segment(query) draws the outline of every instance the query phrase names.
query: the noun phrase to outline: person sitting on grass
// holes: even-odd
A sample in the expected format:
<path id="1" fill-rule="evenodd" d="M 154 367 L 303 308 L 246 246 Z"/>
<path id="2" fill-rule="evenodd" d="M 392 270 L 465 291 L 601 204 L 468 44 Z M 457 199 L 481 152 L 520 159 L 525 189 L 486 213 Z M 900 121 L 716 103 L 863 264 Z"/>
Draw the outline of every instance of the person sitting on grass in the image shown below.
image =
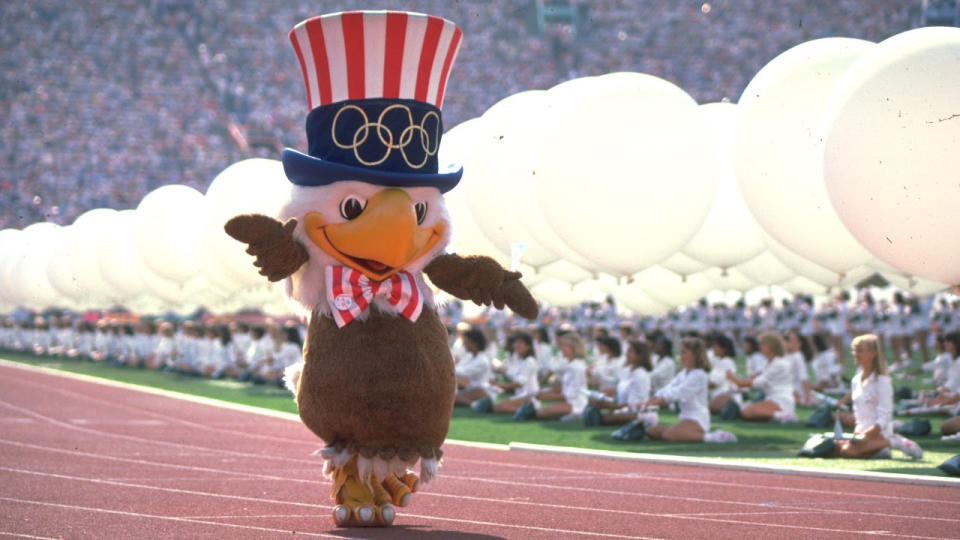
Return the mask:
<path id="1" fill-rule="evenodd" d="M 714 358 L 709 377 L 709 386 L 711 394 L 709 405 L 710 413 L 719 414 L 728 402 L 734 401 L 740 406 L 742 399 L 738 387 L 726 378 L 728 372 L 736 376 L 735 352 L 733 340 L 723 334 L 714 336 L 712 348 Z"/>
<path id="2" fill-rule="evenodd" d="M 470 406 L 474 401 L 493 396 L 491 381 L 493 377 L 493 371 L 491 361 L 485 351 L 489 342 L 481 329 L 472 327 L 462 333 L 462 344 L 464 351 L 460 356 L 455 366 L 458 388 L 455 399 L 455 405 L 462 406 Z"/>
<path id="3" fill-rule="evenodd" d="M 668 384 L 656 392 L 654 397 L 641 404 L 641 408 L 653 407 L 675 402 L 679 405 L 678 423 L 671 425 L 646 425 L 646 435 L 653 439 L 675 442 L 702 442 L 710 427 L 710 413 L 708 409 L 708 372 L 710 368 L 703 341 L 699 338 L 687 337 L 680 341 L 680 360 L 682 368 Z"/>
<path id="4" fill-rule="evenodd" d="M 841 373 L 843 364 L 838 363 L 835 351 L 824 334 L 816 332 L 811 339 L 814 348 L 815 354 L 811 362 L 811 368 L 813 372 L 813 381 L 811 388 L 819 392 L 831 391 L 842 387 Z"/>
<path id="5" fill-rule="evenodd" d="M 786 332 L 783 337 L 786 351 L 785 356 L 790 363 L 793 377 L 795 403 L 803 405 L 810 405 L 814 403 L 809 379 L 807 362 L 813 358 L 813 350 L 806 336 L 802 335 L 798 329 L 794 328 Z"/>
<path id="6" fill-rule="evenodd" d="M 586 352 L 582 339 L 574 332 L 570 331 L 559 336 L 556 341 L 561 352 L 555 363 L 555 373 L 558 379 L 554 386 L 541 391 L 536 397 L 529 400 L 516 410 L 514 420 L 521 421 L 531 419 L 548 420 L 557 419 L 570 420 L 579 418 L 588 403 L 588 391 L 585 356 Z M 550 402 L 541 406 L 542 401 Z"/>
<path id="7" fill-rule="evenodd" d="M 922 394 L 917 401 L 915 406 L 903 410 L 901 414 L 910 415 L 930 414 L 935 415 L 957 415 L 960 411 L 960 355 L 960 332 L 951 332 L 943 336 L 943 345 L 945 354 L 949 355 L 950 360 L 949 367 L 946 372 L 946 379 L 942 385 L 938 386 L 932 395 Z"/>
<path id="8" fill-rule="evenodd" d="M 676 364 L 673 357 L 673 343 L 667 336 L 659 335 L 653 339 L 653 353 L 652 358 L 654 367 L 651 376 L 652 391 L 655 391 L 666 386 L 672 380 L 676 373 Z"/>
<path id="9" fill-rule="evenodd" d="M 602 425 L 621 425 L 636 419 L 641 410 L 640 406 L 650 398 L 650 373 L 652 369 L 651 349 L 646 342 L 632 340 L 628 342 L 625 364 L 616 388 L 616 395 L 614 399 L 604 398 L 591 400 L 591 406 L 599 410 L 600 414 L 593 419 L 588 419 L 585 412 L 584 417 L 586 425 L 593 425 L 594 421 Z"/>
<path id="10" fill-rule="evenodd" d="M 764 390 L 765 396 L 763 400 L 750 403 L 741 410 L 741 418 L 746 421 L 765 422 L 774 419 L 783 422 L 796 421 L 794 394 L 794 381 L 790 362 L 784 357 L 785 349 L 784 343 L 780 335 L 774 332 L 766 332 L 757 337 L 760 351 L 767 360 L 767 365 L 759 374 L 745 378 L 738 378 L 728 372 L 727 379 L 742 388 L 758 388 Z"/>
<path id="11" fill-rule="evenodd" d="M 761 373 L 768 363 L 766 357 L 759 351 L 759 344 L 755 336 L 746 336 L 743 340 L 743 352 L 745 359 L 746 373 L 748 377 L 752 377 Z"/>
<path id="12" fill-rule="evenodd" d="M 474 411 L 482 413 L 488 412 L 513 414 L 521 406 L 539 393 L 540 389 L 538 376 L 539 366 L 535 353 L 533 339 L 531 335 L 525 332 L 517 332 L 508 341 L 510 350 L 503 367 L 505 380 L 497 382 L 496 386 L 502 393 L 511 392 L 513 396 L 495 403 L 492 396 L 486 396 L 472 403 L 471 407 Z"/>
<path id="13" fill-rule="evenodd" d="M 598 390 L 609 396 L 615 396 L 617 384 L 624 366 L 624 360 L 619 339 L 608 336 L 599 336 L 596 341 L 596 351 L 592 363 L 588 365 L 588 383 L 590 387 Z"/>
<path id="14" fill-rule="evenodd" d="M 851 390 L 838 401 L 838 407 L 842 407 L 846 402 L 853 401 L 854 438 L 837 441 L 833 455 L 837 457 L 854 458 L 885 457 L 884 452 L 888 447 L 892 447 L 915 459 L 922 459 L 923 451 L 916 443 L 894 432 L 892 428 L 893 404 L 893 384 L 887 372 L 886 363 L 877 336 L 869 333 L 854 338 L 851 344 L 854 360 L 858 370 L 851 382 Z M 849 423 L 849 414 L 838 413 L 839 417 L 846 416 Z"/>

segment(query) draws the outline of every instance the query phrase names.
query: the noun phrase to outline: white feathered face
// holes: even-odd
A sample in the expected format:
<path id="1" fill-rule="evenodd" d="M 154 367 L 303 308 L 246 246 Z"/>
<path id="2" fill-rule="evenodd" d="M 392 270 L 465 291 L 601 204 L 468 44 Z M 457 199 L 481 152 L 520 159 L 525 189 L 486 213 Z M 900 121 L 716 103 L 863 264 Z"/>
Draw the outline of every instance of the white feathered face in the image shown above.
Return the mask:
<path id="1" fill-rule="evenodd" d="M 372 280 L 380 281 L 401 270 L 417 272 L 448 244 L 450 236 L 450 225 L 442 195 L 438 189 L 430 187 L 390 188 L 357 181 L 342 181 L 321 187 L 295 187 L 291 193 L 291 202 L 281 211 L 283 220 L 294 216 L 299 222 L 298 230 L 301 240 L 339 263 L 357 270 Z"/>

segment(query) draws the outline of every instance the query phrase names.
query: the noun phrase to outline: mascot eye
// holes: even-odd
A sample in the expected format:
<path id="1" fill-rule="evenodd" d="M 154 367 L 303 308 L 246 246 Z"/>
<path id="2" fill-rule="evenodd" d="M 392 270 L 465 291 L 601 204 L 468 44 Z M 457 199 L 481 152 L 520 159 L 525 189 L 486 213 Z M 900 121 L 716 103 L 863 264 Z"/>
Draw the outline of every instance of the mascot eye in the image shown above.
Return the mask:
<path id="1" fill-rule="evenodd" d="M 417 220 L 417 224 L 419 225 L 423 223 L 426 216 L 427 210 L 427 202 L 419 202 L 415 204 L 415 208 Z"/>
<path id="2" fill-rule="evenodd" d="M 340 215 L 347 220 L 352 220 L 358 217 L 362 213 L 365 208 L 365 201 L 355 196 L 349 196 L 342 200 L 339 207 Z"/>

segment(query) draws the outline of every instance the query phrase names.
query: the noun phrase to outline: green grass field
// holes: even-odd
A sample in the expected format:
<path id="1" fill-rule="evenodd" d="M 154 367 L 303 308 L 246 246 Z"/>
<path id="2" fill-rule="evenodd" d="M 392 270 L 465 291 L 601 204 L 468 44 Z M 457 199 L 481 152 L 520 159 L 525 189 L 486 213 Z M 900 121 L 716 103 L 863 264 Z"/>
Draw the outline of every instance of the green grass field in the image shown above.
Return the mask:
<path id="1" fill-rule="evenodd" d="M 584 427 L 579 421 L 515 422 L 509 416 L 477 414 L 463 407 L 454 410 L 448 438 L 457 440 L 504 444 L 515 442 L 604 450 L 721 459 L 768 464 L 940 476 L 946 476 L 935 466 L 960 452 L 960 442 L 940 440 L 939 427 L 942 418 L 930 417 L 934 429 L 929 436 L 914 438 L 926 451 L 923 460 L 914 461 L 893 450 L 893 459 L 854 460 L 797 458 L 796 452 L 812 431 L 823 431 L 806 427 L 802 422 L 813 409 L 798 408 L 801 422 L 796 424 L 751 424 L 738 421 L 724 422 L 714 416 L 713 427 L 735 433 L 739 440 L 731 444 L 680 444 L 645 440 L 640 442 L 619 442 L 610 438 L 613 427 Z M 296 407 L 289 392 L 274 386 L 255 385 L 233 381 L 220 381 L 115 366 L 87 361 L 48 358 L 16 353 L 4 353 L 1 357 L 6 360 L 175 392 L 290 413 L 296 413 Z M 661 423 L 675 422 L 675 414 L 660 413 Z"/>

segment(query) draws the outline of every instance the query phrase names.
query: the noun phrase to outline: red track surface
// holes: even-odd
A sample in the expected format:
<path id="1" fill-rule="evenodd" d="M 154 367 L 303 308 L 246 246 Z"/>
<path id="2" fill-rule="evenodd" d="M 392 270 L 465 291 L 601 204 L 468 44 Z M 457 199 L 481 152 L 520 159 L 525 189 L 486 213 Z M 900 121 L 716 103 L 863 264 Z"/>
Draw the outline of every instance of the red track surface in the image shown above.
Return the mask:
<path id="1" fill-rule="evenodd" d="M 478 448 L 448 444 L 440 478 L 413 497 L 412 505 L 400 509 L 391 529 L 336 529 L 330 519 L 329 483 L 321 477 L 319 459 L 311 455 L 320 442 L 298 422 L 191 402 L 0 364 L 0 537 L 51 538 L 262 538 L 285 537 L 433 538 L 731 538 L 891 536 L 921 538 L 960 538 L 960 489 L 955 488 L 645 463 L 600 458 Z"/>

